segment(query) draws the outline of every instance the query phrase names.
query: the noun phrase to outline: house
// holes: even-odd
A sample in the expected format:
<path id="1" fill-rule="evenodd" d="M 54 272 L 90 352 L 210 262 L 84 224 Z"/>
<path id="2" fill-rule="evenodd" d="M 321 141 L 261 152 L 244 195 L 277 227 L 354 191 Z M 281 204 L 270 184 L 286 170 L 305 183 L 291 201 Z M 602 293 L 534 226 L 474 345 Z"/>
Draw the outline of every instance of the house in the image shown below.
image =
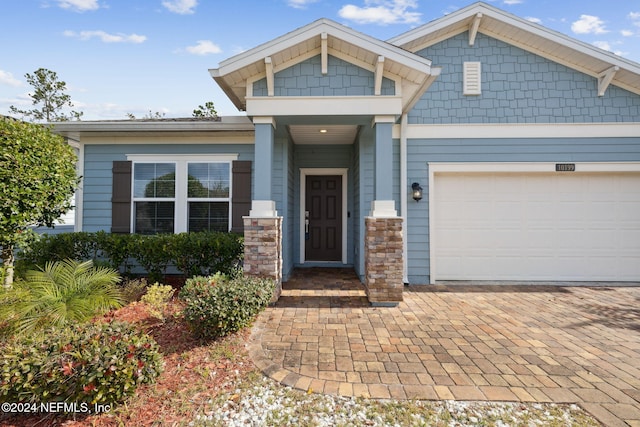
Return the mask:
<path id="1" fill-rule="evenodd" d="M 324 18 L 221 62 L 210 75 L 245 116 L 224 117 L 220 120 L 184 119 L 58 123 L 55 130 L 79 145 L 82 185 L 78 195 L 77 230 L 150 233 L 212 229 L 244 231 L 246 242 L 245 268 L 252 274 L 266 274 L 285 281 L 295 266 L 352 266 L 364 282 L 372 304 L 393 305 L 402 298 L 402 284 L 432 284 L 443 280 L 640 282 L 640 65 L 488 5 L 478 2 L 384 42 Z"/>

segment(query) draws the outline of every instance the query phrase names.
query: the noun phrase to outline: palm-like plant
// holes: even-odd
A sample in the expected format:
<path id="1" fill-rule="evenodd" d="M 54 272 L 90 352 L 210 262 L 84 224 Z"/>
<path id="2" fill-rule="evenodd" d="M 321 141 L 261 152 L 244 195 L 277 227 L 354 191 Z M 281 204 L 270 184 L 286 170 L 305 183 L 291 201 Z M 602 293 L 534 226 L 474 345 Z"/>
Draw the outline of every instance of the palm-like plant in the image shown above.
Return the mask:
<path id="1" fill-rule="evenodd" d="M 61 326 L 69 323 L 86 321 L 113 308 L 122 307 L 124 300 L 121 291 L 116 285 L 121 279 L 117 271 L 109 268 L 94 267 L 91 260 L 82 262 L 70 260 L 47 263 L 43 270 L 27 272 L 25 280 L 17 283 L 12 289 L 6 291 L 0 297 L 3 301 L 0 307 L 0 319 L 4 319 L 13 332 L 22 333 L 34 331 L 50 326 Z"/>

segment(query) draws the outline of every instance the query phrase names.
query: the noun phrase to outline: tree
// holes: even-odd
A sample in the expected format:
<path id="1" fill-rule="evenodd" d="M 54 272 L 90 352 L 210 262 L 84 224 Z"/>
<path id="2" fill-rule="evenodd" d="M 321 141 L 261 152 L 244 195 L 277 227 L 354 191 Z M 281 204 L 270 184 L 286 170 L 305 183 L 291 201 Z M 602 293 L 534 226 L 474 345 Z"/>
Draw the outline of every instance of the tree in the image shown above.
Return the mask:
<path id="1" fill-rule="evenodd" d="M 11 113 L 18 114 L 31 118 L 36 121 L 67 121 L 73 119 L 79 120 L 83 113 L 71 110 L 69 114 L 62 113 L 63 108 L 68 107 L 73 107 L 70 96 L 64 92 L 67 90 L 65 81 L 59 81 L 56 72 L 44 68 L 40 68 L 32 74 L 24 74 L 27 81 L 33 88 L 35 92 L 28 94 L 32 99 L 32 105 L 39 107 L 31 110 L 21 110 L 12 105 L 9 109 Z"/>
<path id="2" fill-rule="evenodd" d="M 16 247 L 26 243 L 32 227 L 43 225 L 51 227 L 57 219 L 71 208 L 71 198 L 79 181 L 75 170 L 76 156 L 74 151 L 61 136 L 54 135 L 48 127 L 0 116 L 0 203 L 0 256 L 3 260 L 4 282 L 5 287 L 10 287 L 13 282 L 14 251 Z"/>
<path id="3" fill-rule="evenodd" d="M 209 101 L 210 102 L 206 102 L 204 106 L 200 105 L 199 104 L 198 108 L 193 110 L 192 117 L 203 118 L 218 118 L 217 112 L 215 109 L 213 102 Z"/>

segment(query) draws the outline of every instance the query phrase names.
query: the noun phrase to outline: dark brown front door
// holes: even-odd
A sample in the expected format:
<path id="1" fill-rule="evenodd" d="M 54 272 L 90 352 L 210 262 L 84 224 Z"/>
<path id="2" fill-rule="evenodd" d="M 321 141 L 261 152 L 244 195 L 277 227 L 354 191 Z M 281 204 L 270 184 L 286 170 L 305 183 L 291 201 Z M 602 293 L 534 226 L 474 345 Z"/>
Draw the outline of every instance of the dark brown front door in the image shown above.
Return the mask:
<path id="1" fill-rule="evenodd" d="M 305 224 L 305 259 L 311 261 L 340 261 L 342 257 L 342 176 L 308 175 L 306 179 L 305 216 L 308 220 L 308 228 Z"/>

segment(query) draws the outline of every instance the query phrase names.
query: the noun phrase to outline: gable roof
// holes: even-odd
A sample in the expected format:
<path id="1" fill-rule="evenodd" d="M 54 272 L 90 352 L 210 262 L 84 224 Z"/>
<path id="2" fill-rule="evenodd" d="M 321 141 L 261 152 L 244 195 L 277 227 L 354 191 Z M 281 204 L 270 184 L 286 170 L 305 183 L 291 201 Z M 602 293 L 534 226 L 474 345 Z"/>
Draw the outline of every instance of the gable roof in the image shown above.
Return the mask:
<path id="1" fill-rule="evenodd" d="M 393 38 L 387 41 L 414 53 L 456 35 L 469 31 L 469 40 L 472 45 L 477 32 L 518 47 L 596 78 L 604 85 L 603 90 L 610 83 L 634 93 L 640 94 L 640 64 L 627 59 L 516 16 L 482 2 L 478 2 Z"/>
<path id="2" fill-rule="evenodd" d="M 328 19 L 321 19 L 221 62 L 218 68 L 209 70 L 211 75 L 240 111 L 246 109 L 247 84 L 264 77 L 266 72 L 265 58 L 270 58 L 274 73 L 321 53 L 322 39 L 325 37 L 329 54 L 339 55 L 347 61 L 374 71 L 380 57 L 384 57 L 383 72 L 390 73 L 418 86 L 422 86 L 432 73 L 430 60 L 421 57 L 398 47 L 356 31 Z M 434 70 L 434 75 L 440 70 Z"/>

